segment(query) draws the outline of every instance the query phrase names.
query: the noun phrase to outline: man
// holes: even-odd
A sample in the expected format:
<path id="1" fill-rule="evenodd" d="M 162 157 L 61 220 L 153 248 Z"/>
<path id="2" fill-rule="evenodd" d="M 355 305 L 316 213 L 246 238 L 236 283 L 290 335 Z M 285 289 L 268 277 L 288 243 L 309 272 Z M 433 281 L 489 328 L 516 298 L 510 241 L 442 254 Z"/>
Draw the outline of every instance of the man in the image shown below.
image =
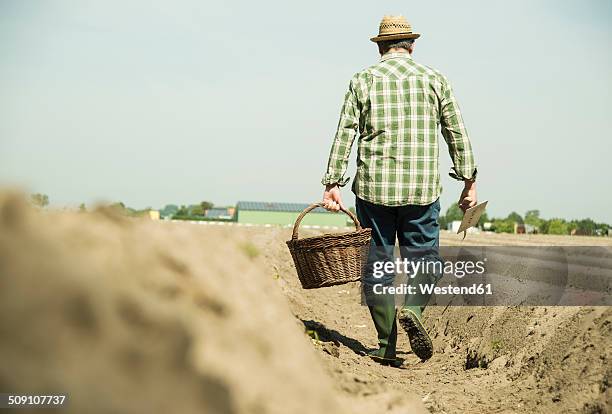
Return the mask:
<path id="1" fill-rule="evenodd" d="M 477 204 L 475 178 L 477 172 L 469 139 L 459 109 L 448 80 L 438 71 L 413 61 L 414 42 L 421 34 L 413 33 L 410 25 L 403 16 L 385 16 L 380 24 L 379 35 L 370 39 L 377 44 L 381 58 L 380 62 L 354 75 L 345 98 L 336 135 L 331 150 L 327 170 L 322 182 L 325 187 L 323 202 L 328 210 L 337 211 L 344 207 L 339 189 L 350 180 L 344 177 L 353 141 L 359 131 L 357 166 L 357 172 L 351 188 L 355 194 L 357 215 L 362 225 L 372 229 L 372 242 L 369 261 L 364 280 L 366 299 L 378 336 L 379 348 L 370 354 L 373 359 L 383 364 L 396 366 L 402 362 L 396 358 L 397 320 L 408 335 L 413 352 L 424 361 L 433 355 L 432 343 L 421 321 L 421 313 L 429 297 L 407 295 L 403 306 L 396 312 L 394 299 L 382 296 L 373 301 L 367 299 L 375 283 L 393 284 L 393 274 L 374 281 L 371 273 L 373 262 L 392 251 L 397 237 L 401 249 L 420 249 L 437 252 L 439 241 L 439 225 L 437 221 L 440 210 L 439 197 L 441 190 L 438 166 L 438 131 L 440 127 L 453 163 L 450 176 L 465 183 L 458 205 L 464 210 Z M 422 281 L 438 281 L 425 277 Z"/>

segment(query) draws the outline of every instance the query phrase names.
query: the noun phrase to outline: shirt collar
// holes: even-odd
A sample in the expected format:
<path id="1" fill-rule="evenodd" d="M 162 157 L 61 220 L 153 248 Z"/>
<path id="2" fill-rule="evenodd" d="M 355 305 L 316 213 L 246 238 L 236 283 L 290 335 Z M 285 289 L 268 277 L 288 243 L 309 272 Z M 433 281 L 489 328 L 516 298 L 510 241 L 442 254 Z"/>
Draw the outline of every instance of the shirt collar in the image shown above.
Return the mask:
<path id="1" fill-rule="evenodd" d="M 384 54 L 381 58 L 381 62 L 386 60 L 399 58 L 412 59 L 410 53 L 404 52 L 391 52 Z"/>

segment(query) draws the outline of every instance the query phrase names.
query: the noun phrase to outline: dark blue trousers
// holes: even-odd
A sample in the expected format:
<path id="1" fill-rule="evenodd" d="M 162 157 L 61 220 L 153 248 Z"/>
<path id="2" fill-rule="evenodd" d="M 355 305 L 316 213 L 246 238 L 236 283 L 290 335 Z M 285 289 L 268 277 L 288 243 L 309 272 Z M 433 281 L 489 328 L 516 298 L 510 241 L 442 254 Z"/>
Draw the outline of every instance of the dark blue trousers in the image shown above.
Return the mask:
<path id="1" fill-rule="evenodd" d="M 369 286 L 376 284 L 382 284 L 389 287 L 393 282 L 395 274 L 387 274 L 381 278 L 374 278 L 372 266 L 375 261 L 386 260 L 393 260 L 393 251 L 397 241 L 399 245 L 401 256 L 413 260 L 422 256 L 433 256 L 434 261 L 438 258 L 439 238 L 439 227 L 438 220 L 440 212 L 440 204 L 438 200 L 428 205 L 410 205 L 393 207 L 374 204 L 356 197 L 356 210 L 358 218 L 364 228 L 372 228 L 372 236 L 370 254 L 364 277 L 364 283 Z"/>
<path id="2" fill-rule="evenodd" d="M 440 204 L 438 200 L 428 205 L 410 205 L 393 207 L 374 204 L 356 197 L 356 209 L 357 215 L 363 227 L 372 228 L 372 244 L 378 246 L 394 246 L 397 238 L 400 246 L 405 246 L 419 248 L 439 248 L 439 228 L 438 219 L 440 212 Z"/>
<path id="3" fill-rule="evenodd" d="M 378 335 L 379 349 L 373 354 L 384 359 L 394 359 L 396 351 L 397 329 L 395 314 L 396 301 L 394 296 L 373 294 L 374 285 L 390 286 L 394 283 L 395 273 L 386 273 L 381 277 L 374 277 L 373 267 L 376 262 L 392 260 L 397 239 L 401 256 L 413 261 L 422 256 L 429 257 L 425 260 L 440 260 L 438 255 L 439 241 L 439 228 L 438 219 L 440 211 L 439 199 L 428 205 L 410 205 L 393 207 L 375 204 L 356 198 L 356 210 L 359 221 L 363 227 L 372 229 L 372 237 L 368 260 L 363 279 L 364 298 L 369 308 Z M 407 295 L 400 305 L 411 309 L 419 318 L 429 298 L 422 295 Z M 423 283 L 435 283 L 437 276 L 420 275 L 412 280 L 412 284 Z"/>

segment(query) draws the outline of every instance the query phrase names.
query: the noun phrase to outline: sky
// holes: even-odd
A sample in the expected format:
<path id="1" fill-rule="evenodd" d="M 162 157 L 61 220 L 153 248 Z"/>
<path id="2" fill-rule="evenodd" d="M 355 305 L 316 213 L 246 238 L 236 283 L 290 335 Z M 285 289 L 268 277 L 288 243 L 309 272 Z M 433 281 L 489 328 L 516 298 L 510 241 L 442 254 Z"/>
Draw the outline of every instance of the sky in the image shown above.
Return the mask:
<path id="1" fill-rule="evenodd" d="M 612 1 L 453 1 L 421 2 L 391 1 L 246 1 L 218 2 L 195 0 L 162 1 L 0 0 L 0 184 L 48 194 L 54 206 L 117 200 L 137 208 L 211 201 L 220 206 L 241 201 L 315 202 L 322 197 L 321 182 L 347 84 L 354 73 L 379 61 L 376 46 L 368 39 L 377 33 L 380 19 L 384 14 L 403 14 L 422 36 L 416 43 L 413 59 L 442 71 L 452 83 L 472 141 L 479 170 L 478 184 L 479 200 L 489 200 L 489 215 L 502 216 L 539 208 L 543 217 L 591 218 L 612 223 L 612 132 L 610 125 L 612 86 Z M 450 161 L 441 139 L 442 206 L 444 210 L 458 198 L 462 185 L 448 177 Z M 349 205 L 355 201 L 349 186 L 342 192 Z M 354 150 L 347 175 L 355 176 Z"/>

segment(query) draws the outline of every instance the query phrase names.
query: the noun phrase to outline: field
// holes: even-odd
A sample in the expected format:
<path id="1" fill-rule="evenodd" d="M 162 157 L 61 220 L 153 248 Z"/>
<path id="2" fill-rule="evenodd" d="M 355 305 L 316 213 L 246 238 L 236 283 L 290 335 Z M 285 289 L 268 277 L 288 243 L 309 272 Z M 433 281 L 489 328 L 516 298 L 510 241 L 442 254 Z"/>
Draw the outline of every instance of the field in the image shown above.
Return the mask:
<path id="1" fill-rule="evenodd" d="M 302 291 L 284 241 L 290 238 L 290 229 L 227 227 L 123 218 L 106 209 L 91 213 L 33 212 L 19 196 L 5 195 L 0 200 L 0 356 L 0 389 L 4 392 L 68 392 L 71 400 L 64 412 L 87 413 L 416 413 L 606 413 L 610 407 L 610 375 L 612 311 L 609 307 L 428 307 L 424 321 L 434 339 L 435 357 L 424 363 L 414 356 L 401 332 L 398 348 L 406 363 L 399 369 L 380 366 L 363 355 L 377 342 L 367 309 L 359 304 L 359 283 L 308 291 Z M 612 245 L 612 239 L 552 236 L 468 235 L 468 243 L 487 245 Z M 442 245 L 459 244 L 459 236 L 443 233 Z"/>

